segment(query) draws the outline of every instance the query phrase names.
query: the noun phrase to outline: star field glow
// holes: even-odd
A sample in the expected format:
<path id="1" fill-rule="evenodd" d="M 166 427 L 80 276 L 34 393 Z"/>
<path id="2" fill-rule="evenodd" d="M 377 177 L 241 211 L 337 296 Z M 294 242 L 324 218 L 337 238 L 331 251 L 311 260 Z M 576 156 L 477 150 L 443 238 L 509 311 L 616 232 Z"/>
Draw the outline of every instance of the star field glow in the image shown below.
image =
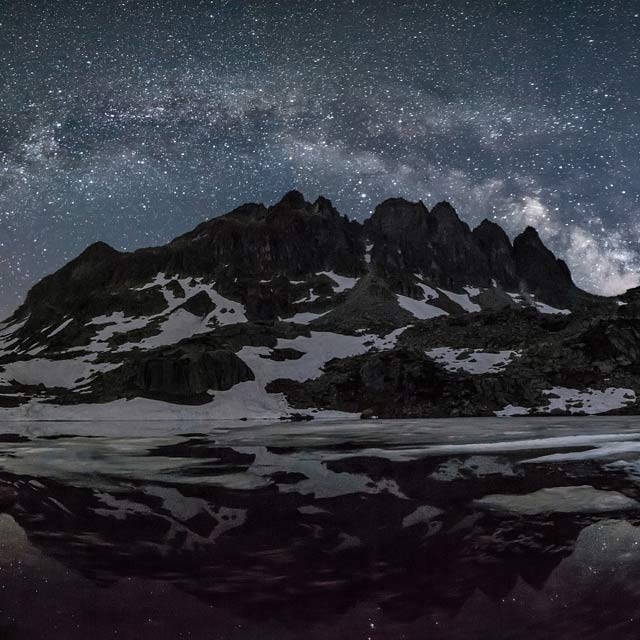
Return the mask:
<path id="1" fill-rule="evenodd" d="M 640 199 L 639 143 L 640 69 L 640 1 L 425 1 L 375 2 L 368 0 L 147 1 L 1 0 L 0 5 L 0 316 L 8 315 L 34 282 L 100 239 L 124 251 L 165 241 L 245 201 L 273 202 L 293 187 L 311 198 L 324 193 L 345 214 L 364 219 L 383 198 L 397 195 L 431 204 L 447 198 L 471 225 L 489 216 L 512 234 L 533 223 L 551 248 L 567 260 L 580 287 L 612 295 L 637 284 Z"/>

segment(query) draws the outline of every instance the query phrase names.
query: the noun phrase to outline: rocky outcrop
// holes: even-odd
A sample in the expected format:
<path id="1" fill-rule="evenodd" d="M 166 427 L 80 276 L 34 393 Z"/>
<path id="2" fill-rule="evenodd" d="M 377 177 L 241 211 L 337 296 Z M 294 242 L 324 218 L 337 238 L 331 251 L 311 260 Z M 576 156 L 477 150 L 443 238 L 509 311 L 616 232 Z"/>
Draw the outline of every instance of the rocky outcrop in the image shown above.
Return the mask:
<path id="1" fill-rule="evenodd" d="M 489 271 L 498 283 L 508 290 L 518 290 L 519 281 L 511 243 L 507 235 L 499 225 L 485 219 L 472 233 L 488 263 Z"/>
<path id="2" fill-rule="evenodd" d="M 137 365 L 136 387 L 146 394 L 178 396 L 198 396 L 210 390 L 226 390 L 241 382 L 254 379 L 253 373 L 235 353 L 224 350 L 191 353 L 182 351 L 177 351 L 164 355 L 141 359 Z"/>
<path id="3" fill-rule="evenodd" d="M 101 394 L 103 398 L 115 397 L 143 397 L 172 402 L 196 404 L 209 401 L 216 391 L 228 390 L 239 383 L 255 379 L 253 372 L 233 351 L 222 349 L 209 349 L 201 345 L 186 345 L 170 349 L 158 350 L 152 354 L 139 356 L 112 373 L 103 377 Z"/>
<path id="4" fill-rule="evenodd" d="M 384 418 L 442 417 L 455 416 L 490 416 L 514 399 L 529 404 L 541 399 L 539 391 L 529 385 L 526 378 L 519 379 L 513 376 L 500 376 L 482 377 L 449 373 L 418 349 L 402 347 L 392 351 L 334 361 L 327 366 L 322 377 L 302 384 L 286 380 L 276 380 L 269 386 L 270 392 L 284 392 L 295 407 L 319 406 Z"/>
<path id="5" fill-rule="evenodd" d="M 384 277 L 418 272 L 435 284 L 449 288 L 457 288 L 470 284 L 488 286 L 491 280 L 489 263 L 466 223 L 461 221 L 449 203 L 443 201 L 429 211 L 422 202 L 413 203 L 400 199 L 390 199 L 379 205 L 372 216 L 364 225 L 365 233 L 373 245 L 372 261 L 377 272 Z"/>
<path id="6" fill-rule="evenodd" d="M 17 500 L 18 495 L 16 490 L 13 485 L 6 482 L 0 482 L 0 512 L 6 511 L 13 507 Z"/>
<path id="7" fill-rule="evenodd" d="M 524 232 L 516 237 L 513 244 L 513 251 L 517 275 L 530 292 L 552 304 L 557 304 L 567 300 L 568 296 L 577 291 L 568 268 L 565 262 L 556 258 L 550 250 L 544 246 L 536 230 L 531 227 L 527 227 Z"/>
<path id="8" fill-rule="evenodd" d="M 174 269 L 198 274 L 213 275 L 228 280 L 235 278 L 245 280 L 249 278 L 267 279 L 279 275 L 296 277 L 325 270 L 333 270 L 353 276 L 362 271 L 361 257 L 364 250 L 360 225 L 339 215 L 328 199 L 320 198 L 314 203 L 307 203 L 299 192 L 292 191 L 274 206 L 266 208 L 262 205 L 244 205 L 228 214 L 199 225 L 191 232 L 174 240 L 168 247 L 173 255 Z"/>
<path id="9" fill-rule="evenodd" d="M 188 299 L 187 301 L 178 308 L 183 309 L 197 316 L 202 317 L 206 316 L 217 307 L 215 304 L 207 293 L 203 291 L 201 291 Z"/>

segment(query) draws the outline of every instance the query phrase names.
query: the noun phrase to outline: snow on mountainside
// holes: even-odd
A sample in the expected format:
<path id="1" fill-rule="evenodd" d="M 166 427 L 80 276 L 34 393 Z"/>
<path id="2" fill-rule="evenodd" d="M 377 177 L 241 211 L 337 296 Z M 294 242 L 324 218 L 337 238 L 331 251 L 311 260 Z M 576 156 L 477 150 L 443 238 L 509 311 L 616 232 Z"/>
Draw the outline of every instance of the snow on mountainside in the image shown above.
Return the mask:
<path id="1" fill-rule="evenodd" d="M 343 218 L 325 197 L 308 204 L 299 192 L 291 192 L 271 208 L 251 203 L 204 223 L 166 245 L 123 254 L 100 242 L 33 287 L 23 305 L 0 326 L 0 419 L 51 418 L 59 419 L 327 417 L 369 415 L 392 417 L 514 414 L 637 412 L 640 383 L 640 293 L 634 290 L 616 299 L 598 298 L 575 287 L 567 266 L 545 247 L 534 229 L 528 228 L 512 242 L 500 227 L 486 220 L 472 231 L 446 202 L 428 210 L 424 204 L 397 199 L 385 200 L 363 224 Z"/>

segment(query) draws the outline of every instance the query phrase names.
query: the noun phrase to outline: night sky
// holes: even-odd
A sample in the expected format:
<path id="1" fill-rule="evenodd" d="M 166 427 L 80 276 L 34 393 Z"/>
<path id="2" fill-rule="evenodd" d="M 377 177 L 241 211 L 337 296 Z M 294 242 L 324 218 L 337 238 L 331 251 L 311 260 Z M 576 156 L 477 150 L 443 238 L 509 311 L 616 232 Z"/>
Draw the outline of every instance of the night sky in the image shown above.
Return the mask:
<path id="1" fill-rule="evenodd" d="M 298 187 L 310 200 L 323 193 L 345 214 L 362 220 L 379 201 L 391 196 L 423 199 L 428 207 L 446 198 L 472 226 L 489 216 L 513 235 L 534 224 L 552 249 L 567 259 L 578 284 L 592 291 L 613 294 L 638 284 L 640 253 L 640 0 L 598 1 L 541 0 L 443 1 L 219 0 L 208 2 L 28 0 L 0 1 L 0 317 L 9 314 L 33 283 L 100 238 L 122 251 L 161 243 L 246 201 L 274 202 L 286 191 Z"/>

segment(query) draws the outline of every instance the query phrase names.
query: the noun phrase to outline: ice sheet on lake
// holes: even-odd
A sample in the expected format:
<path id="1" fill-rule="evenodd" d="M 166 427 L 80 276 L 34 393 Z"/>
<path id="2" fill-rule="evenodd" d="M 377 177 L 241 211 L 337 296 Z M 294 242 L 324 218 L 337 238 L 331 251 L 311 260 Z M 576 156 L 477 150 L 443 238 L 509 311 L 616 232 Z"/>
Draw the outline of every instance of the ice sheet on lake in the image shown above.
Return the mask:
<path id="1" fill-rule="evenodd" d="M 498 417 L 504 417 L 525 416 L 529 414 L 532 408 L 517 406 L 509 404 L 501 410 L 496 411 L 495 414 Z"/>
<path id="2" fill-rule="evenodd" d="M 428 522 L 442 513 L 444 512 L 439 508 L 428 505 L 422 505 L 410 514 L 404 517 L 402 521 L 402 526 L 406 528 L 423 523 Z"/>
<path id="3" fill-rule="evenodd" d="M 522 471 L 516 471 L 513 466 L 508 460 L 491 456 L 485 456 L 473 455 L 463 460 L 456 458 L 451 458 L 441 464 L 429 477 L 439 481 L 449 481 L 494 475 L 511 476 L 521 475 Z"/>
<path id="4" fill-rule="evenodd" d="M 588 485 L 556 487 L 541 489 L 532 493 L 519 495 L 501 494 L 488 495 L 474 501 L 474 505 L 491 510 L 514 513 L 521 515 L 537 515 L 549 513 L 601 513 L 640 509 L 640 503 L 616 491 L 602 491 Z"/>

